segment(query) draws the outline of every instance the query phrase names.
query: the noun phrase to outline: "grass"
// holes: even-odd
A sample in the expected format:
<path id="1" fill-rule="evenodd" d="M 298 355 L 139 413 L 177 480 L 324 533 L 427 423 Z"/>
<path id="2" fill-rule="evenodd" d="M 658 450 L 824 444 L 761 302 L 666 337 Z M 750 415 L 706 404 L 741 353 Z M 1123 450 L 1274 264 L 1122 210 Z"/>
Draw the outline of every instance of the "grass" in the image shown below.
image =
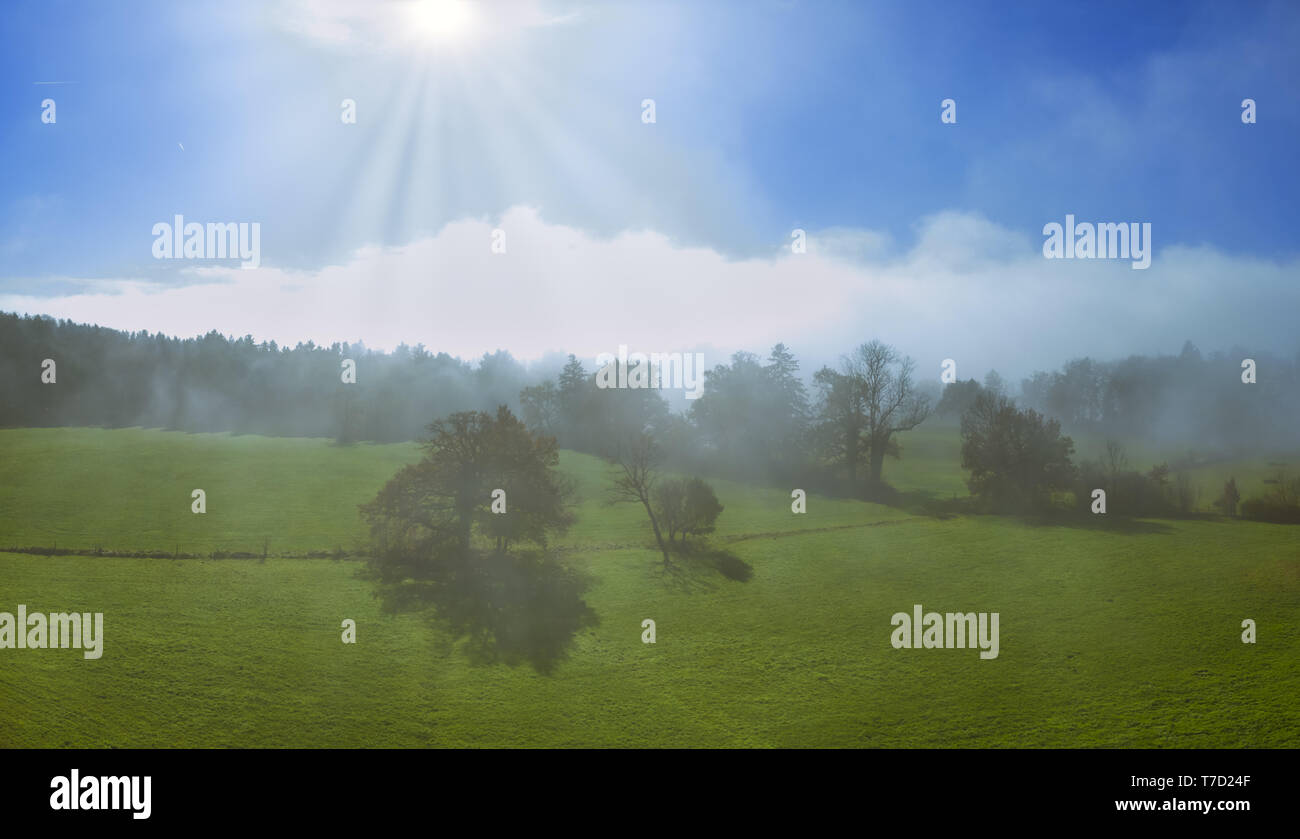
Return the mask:
<path id="1" fill-rule="evenodd" d="M 561 467 L 579 482 L 579 522 L 562 541 L 568 561 L 590 575 L 587 599 L 601 623 L 579 635 L 551 676 L 525 666 L 477 665 L 414 615 L 384 615 L 353 561 L 283 558 L 273 554 L 348 546 L 365 535 L 355 508 L 419 451 L 410 445 L 337 447 L 323 441 L 127 430 L 27 429 L 0 431 L 0 544 L 42 544 L 195 550 L 256 550 L 269 534 L 273 555 L 268 562 L 0 555 L 0 610 L 103 611 L 104 658 L 88 662 L 75 650 L 0 650 L 0 746 L 920 746 L 1297 747 L 1300 743 L 1299 531 L 1284 526 L 1232 521 L 1146 521 L 1115 528 L 1050 526 L 997 517 L 921 518 L 880 506 L 810 496 L 806 516 L 791 515 L 789 492 L 714 481 L 725 510 L 714 540 L 748 564 L 754 573 L 745 583 L 702 571 L 684 580 L 662 577 L 643 517 L 634 507 L 604 504 L 605 468 L 593 458 L 565 451 Z M 889 617 L 916 604 L 938 611 L 999 611 L 1001 656 L 987 662 L 971 650 L 894 650 Z M 886 464 L 886 477 L 907 489 L 960 487 L 952 431 L 904 438 L 904 460 Z M 190 513 L 190 488 L 208 490 L 207 515 Z M 1257 620 L 1259 643 L 1240 643 L 1242 618 Z M 358 644 L 340 643 L 342 619 L 357 620 Z M 644 618 L 657 621 L 657 644 L 640 643 Z"/>
<path id="2" fill-rule="evenodd" d="M 336 446 L 325 440 L 155 431 L 53 428 L 0 431 L 0 546 L 55 545 L 79 549 L 104 548 L 208 553 L 219 550 L 261 553 L 266 539 L 271 553 L 349 548 L 366 535 L 355 506 L 371 499 L 378 488 L 402 466 L 420 458 L 416 444 Z M 191 492 L 198 487 L 206 492 L 206 515 L 191 513 Z"/>

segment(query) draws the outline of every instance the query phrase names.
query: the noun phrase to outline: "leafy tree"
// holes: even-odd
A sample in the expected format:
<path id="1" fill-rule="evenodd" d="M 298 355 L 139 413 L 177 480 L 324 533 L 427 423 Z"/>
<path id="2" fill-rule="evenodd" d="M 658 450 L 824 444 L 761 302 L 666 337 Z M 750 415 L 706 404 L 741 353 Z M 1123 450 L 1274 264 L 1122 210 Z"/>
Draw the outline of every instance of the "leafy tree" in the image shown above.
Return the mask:
<path id="1" fill-rule="evenodd" d="M 1010 399 L 982 392 L 962 419 L 962 467 L 970 471 L 968 483 L 972 493 L 990 509 L 1001 511 L 1025 511 L 1047 507 L 1053 492 L 1069 486 L 1075 470 L 1070 460 L 1074 445 L 1070 438 L 1061 436 L 1059 422 L 1047 419 L 1033 410 L 1018 410 Z"/>
<path id="2" fill-rule="evenodd" d="M 566 445 L 572 446 L 579 441 L 583 422 L 587 414 L 588 400 L 594 388 L 592 376 L 586 372 L 582 363 L 571 353 L 558 378 L 558 418 L 560 440 Z"/>
<path id="3" fill-rule="evenodd" d="M 526 657 L 545 670 L 575 632 L 594 618 L 580 598 L 583 584 L 544 553 L 550 537 L 567 529 L 574 519 L 567 506 L 573 487 L 557 472 L 558 452 L 554 438 L 536 437 L 503 405 L 494 416 L 481 412 L 460 412 L 432 423 L 421 461 L 401 469 L 362 510 L 372 535 L 367 574 L 377 583 L 386 608 L 395 611 L 427 611 L 456 635 L 467 635 L 479 656 L 512 660 Z M 507 513 L 492 513 L 493 490 L 506 491 Z"/>
<path id="4" fill-rule="evenodd" d="M 800 466 L 804 459 L 808 408 L 806 388 L 798 376 L 798 361 L 784 344 L 776 344 L 764 365 L 756 354 L 745 352 L 734 353 L 728 364 L 720 364 L 705 373 L 705 393 L 693 402 L 689 414 L 698 434 L 697 452 L 714 470 L 751 477 L 783 479 Z"/>
<path id="5" fill-rule="evenodd" d="M 973 378 L 963 382 L 961 381 L 951 383 L 944 386 L 940 399 L 934 411 L 936 416 L 946 419 L 958 420 L 970 407 L 976 398 L 982 391 L 980 384 Z"/>
<path id="6" fill-rule="evenodd" d="M 659 481 L 654 488 L 653 503 L 660 523 L 668 535 L 670 546 L 679 534 L 684 542 L 688 535 L 705 535 L 714 531 L 718 516 L 724 510 L 711 486 L 698 477 L 688 478 L 669 478 Z"/>
<path id="7" fill-rule="evenodd" d="M 331 437 L 345 443 L 366 440 L 390 442 L 419 439 L 431 417 L 472 410 L 494 411 L 501 403 L 517 407 L 520 388 L 535 383 L 520 364 L 504 352 L 488 356 L 475 364 L 417 346 L 400 345 L 389 354 L 369 350 L 360 343 L 320 345 L 310 341 L 291 346 L 212 332 L 184 339 L 143 332 L 124 332 L 41 317 L 21 317 L 0 312 L 0 381 L 7 382 L 5 398 L 0 399 L 0 426 L 74 425 L 162 427 L 193 432 L 222 432 Z M 43 358 L 57 362 L 57 386 L 44 385 L 39 378 Z M 356 363 L 355 383 L 340 380 L 344 358 Z"/>
<path id="8" fill-rule="evenodd" d="M 545 549 L 549 535 L 564 531 L 574 520 L 566 505 L 573 489 L 558 471 L 558 451 L 554 438 L 536 437 L 503 405 L 494 416 L 480 412 L 460 412 L 430 424 L 431 437 L 423 444 L 424 458 L 400 470 L 380 491 L 376 498 L 362 507 L 374 540 L 376 569 L 383 572 L 390 562 L 398 573 L 393 580 L 416 579 L 485 548 L 505 553 L 513 543 L 531 543 Z M 499 488 L 506 492 L 507 515 L 492 513 L 493 492 Z"/>
<path id="9" fill-rule="evenodd" d="M 757 450 L 761 418 L 757 416 L 763 378 L 757 356 L 748 352 L 733 353 L 729 364 L 720 364 L 705 372 L 705 393 L 693 402 L 690 410 L 691 416 L 707 447 L 718 454 L 718 459 L 738 463 Z"/>
<path id="10" fill-rule="evenodd" d="M 558 384 L 560 392 L 566 404 L 575 405 L 580 401 L 577 397 L 586 391 L 591 381 L 590 376 L 586 372 L 582 363 L 571 353 L 559 377 Z"/>
<path id="11" fill-rule="evenodd" d="M 763 372 L 771 393 L 764 415 L 771 428 L 770 436 L 775 446 L 768 456 L 788 467 L 801 463 L 806 452 L 806 441 L 810 410 L 807 389 L 798 376 L 799 364 L 791 351 L 781 342 L 772 348 Z"/>
<path id="12" fill-rule="evenodd" d="M 682 531 L 685 520 L 685 479 L 677 478 L 666 478 L 657 482 L 652 491 L 652 504 L 657 519 L 666 534 L 669 545 L 674 542 L 678 533 Z"/>
<path id="13" fill-rule="evenodd" d="M 813 375 L 819 396 L 815 434 L 818 449 L 824 459 L 834 465 L 843 465 L 846 469 L 850 488 L 855 487 L 858 468 L 862 462 L 863 445 L 862 434 L 866 423 L 864 401 L 862 391 L 852 376 L 824 367 Z"/>
<path id="14" fill-rule="evenodd" d="M 559 391 L 554 383 L 549 380 L 537 385 L 520 390 L 520 401 L 522 406 L 524 419 L 529 427 L 537 432 L 549 435 L 555 435 L 561 418 L 561 404 Z"/>
<path id="15" fill-rule="evenodd" d="M 684 539 L 686 535 L 700 536 L 709 534 L 715 530 L 717 518 L 724 509 L 711 486 L 701 479 L 696 477 L 686 482 L 682 533 Z"/>

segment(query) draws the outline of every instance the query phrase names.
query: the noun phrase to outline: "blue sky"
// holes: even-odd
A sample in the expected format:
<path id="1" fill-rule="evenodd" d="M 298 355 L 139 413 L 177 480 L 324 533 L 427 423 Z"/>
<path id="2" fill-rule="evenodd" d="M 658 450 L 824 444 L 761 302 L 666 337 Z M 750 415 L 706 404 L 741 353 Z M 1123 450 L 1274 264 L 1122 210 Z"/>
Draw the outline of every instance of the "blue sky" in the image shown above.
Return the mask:
<path id="1" fill-rule="evenodd" d="M 294 323 L 285 285 L 310 290 L 326 268 L 355 267 L 355 282 L 375 282 L 377 268 L 363 263 L 432 242 L 430 276 L 455 265 L 462 283 L 481 281 L 472 263 L 440 262 L 448 230 L 494 228 L 513 212 L 543 240 L 634 245 L 646 233 L 682 266 L 714 259 L 763 272 L 785 257 L 793 227 L 809 230 L 825 259 L 861 268 L 864 283 L 924 268 L 948 248 L 947 272 L 984 261 L 1021 265 L 1030 306 L 1044 322 L 1035 349 L 980 350 L 979 366 L 1037 367 L 1074 355 L 1178 349 L 1181 334 L 1208 346 L 1261 339 L 1277 352 L 1297 349 L 1283 321 L 1252 321 L 1248 306 L 1222 320 L 1222 302 L 1241 292 L 1207 277 L 1186 279 L 1196 294 L 1160 315 L 1152 341 L 1120 330 L 1088 342 L 1081 309 L 1048 314 L 1075 267 L 1041 261 L 1042 225 L 1071 213 L 1081 220 L 1151 222 L 1157 258 L 1173 247 L 1171 265 L 1217 265 L 1284 307 L 1295 303 L 1300 6 L 1293 3 L 985 3 L 963 2 L 547 3 L 516 0 L 476 4 L 469 30 L 424 40 L 409 33 L 409 0 L 389 3 L 19 3 L 6 10 L 0 148 L 8 165 L 0 196 L 0 307 L 103 320 L 105 325 L 185 333 L 202 325 L 181 310 L 205 305 L 203 296 L 136 298 L 129 314 L 106 299 L 128 288 L 231 284 L 219 271 L 151 258 L 152 225 L 182 212 L 189 221 L 259 221 L 265 276 L 240 308 L 259 308 L 258 288 L 275 282 L 281 319 L 231 317 L 211 327 L 237 334 L 439 344 L 438 336 L 377 311 L 350 335 L 346 318 Z M 837 329 L 816 328 L 813 308 L 801 319 L 711 330 L 703 319 L 695 333 L 628 327 L 642 339 L 756 350 L 773 336 L 829 354 L 835 341 L 857 343 L 880 325 L 878 304 Z M 611 337 L 576 327 L 512 346 L 511 325 L 485 318 L 475 339 L 447 349 L 469 353 L 498 345 L 525 355 L 568 347 L 596 353 Z M 534 267 L 531 276 L 557 298 L 618 294 L 618 279 Z M 907 301 L 916 331 L 891 323 L 894 338 L 923 356 L 952 327 L 919 300 Z M 1134 329 L 1184 279 L 1164 274 L 1126 328 Z M 1148 277 L 1111 264 L 1095 268 L 1119 293 Z M 709 277 L 669 278 L 657 291 L 684 300 Z M 995 269 L 971 274 L 987 299 L 1004 297 Z M 606 254 L 607 272 L 640 259 L 638 250 Z M 469 313 L 500 297 L 450 296 Z M 1258 123 L 1241 123 L 1241 99 L 1257 100 Z M 343 98 L 357 101 L 357 125 L 338 119 Z M 944 98 L 957 102 L 957 125 L 938 121 Z M 643 98 L 656 99 L 656 124 L 640 121 Z M 57 123 L 42 124 L 40 102 L 55 99 Z M 930 294 L 951 280 L 925 274 L 917 283 Z M 398 308 L 409 288 L 377 289 Z M 749 282 L 740 270 L 732 296 Z M 637 308 L 632 296 L 612 307 Z"/>

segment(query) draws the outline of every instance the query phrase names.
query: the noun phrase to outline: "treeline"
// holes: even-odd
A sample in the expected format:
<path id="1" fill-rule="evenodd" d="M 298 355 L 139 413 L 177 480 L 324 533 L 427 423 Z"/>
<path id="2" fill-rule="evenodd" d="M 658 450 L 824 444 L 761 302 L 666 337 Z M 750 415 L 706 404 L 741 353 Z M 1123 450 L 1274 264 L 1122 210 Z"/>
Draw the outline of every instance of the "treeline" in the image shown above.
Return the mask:
<path id="1" fill-rule="evenodd" d="M 0 426 L 144 426 L 196 432 L 229 432 L 273 435 L 332 437 L 344 441 L 396 442 L 420 438 L 432 418 L 469 410 L 494 411 L 502 403 L 518 409 L 520 391 L 536 378 L 506 352 L 490 353 L 473 365 L 449 355 L 403 345 L 390 353 L 376 352 L 356 344 L 278 346 L 274 341 L 257 343 L 249 336 L 232 340 L 214 331 L 199 338 L 180 339 L 146 332 L 131 333 L 48 318 L 0 313 L 0 379 L 5 391 L 0 403 Z M 356 384 L 343 384 L 345 358 L 356 362 Z M 54 376 L 55 387 L 41 382 L 46 375 Z M 47 358 L 55 363 L 50 371 L 42 367 Z"/>
<path id="2" fill-rule="evenodd" d="M 878 341 L 870 341 L 842 358 L 837 368 L 823 367 L 814 373 L 811 393 L 801 378 L 799 361 L 785 344 L 776 344 L 765 359 L 749 352 L 737 352 L 726 362 L 705 372 L 704 392 L 684 414 L 672 414 L 656 391 L 645 389 L 601 389 L 581 361 L 572 356 L 557 379 L 528 388 L 521 395 L 524 419 L 532 429 L 557 437 L 563 447 L 608 457 L 629 434 L 647 433 L 664 452 L 668 464 L 679 469 L 886 500 L 893 494 L 882 476 L 885 458 L 902 456 L 897 435 L 919 425 L 929 415 L 930 399 L 915 379 L 913 361 Z"/>
<path id="3" fill-rule="evenodd" d="M 862 345 L 836 367 L 816 371 L 810 393 L 793 352 L 778 343 L 765 358 L 743 351 L 705 372 L 704 394 L 683 414 L 672 413 L 659 391 L 651 388 L 599 388 L 594 371 L 572 356 L 556 378 L 543 381 L 504 351 L 486 355 L 475 364 L 417 345 L 382 354 L 356 344 L 282 346 L 216 333 L 186 340 L 147 332 L 131 333 L 48 318 L 0 313 L 0 375 L 7 392 L 0 404 L 0 426 L 144 426 L 188 431 L 331 437 L 343 442 L 421 440 L 431 420 L 471 410 L 490 414 L 503 404 L 524 418 L 530 428 L 557 438 L 561 447 L 607 456 L 629 434 L 650 433 L 673 467 L 856 494 L 883 486 L 883 462 L 901 451 L 895 435 L 923 421 L 930 406 L 913 379 L 913 363 L 877 341 Z M 344 383 L 345 361 L 355 362 L 355 383 Z M 49 373 L 57 387 L 41 381 Z"/>
<path id="4" fill-rule="evenodd" d="M 1073 439 L 1061 433 L 1061 422 L 1029 408 L 1021 408 L 996 389 L 976 386 L 949 391 L 963 398 L 973 392 L 975 396 L 960 415 L 962 468 L 967 470 L 972 506 L 987 513 L 1040 514 L 1071 507 L 1084 514 L 1159 518 L 1197 515 L 1201 509 L 1200 491 L 1186 470 L 1171 470 L 1168 463 L 1158 463 L 1145 472 L 1131 467 L 1122 444 L 1109 439 L 1103 456 L 1075 463 Z M 1275 523 L 1300 523 L 1300 479 L 1288 477 L 1284 464 L 1276 464 L 1278 471 L 1264 482 L 1264 491 L 1243 501 L 1234 477 L 1230 477 L 1212 503 L 1222 514 Z"/>
<path id="5" fill-rule="evenodd" d="M 1019 404 L 1059 420 L 1066 429 L 1120 438 L 1138 438 L 1232 454 L 1248 451 L 1291 451 L 1300 439 L 1295 419 L 1300 413 L 1300 353 L 1290 360 L 1239 348 L 1204 356 L 1189 341 L 1178 356 L 1131 356 L 1120 361 L 1100 362 L 1087 357 L 1070 361 L 1058 372 L 1037 372 L 1022 381 Z M 1252 359 L 1254 384 L 1243 383 L 1243 362 Z"/>
<path id="6" fill-rule="evenodd" d="M 6 388 L 0 409 L 0 426 L 80 425 L 157 427 L 190 431 L 333 437 L 343 442 L 423 439 L 431 420 L 470 410 L 493 414 L 505 404 L 533 430 L 557 438 L 560 447 L 606 456 L 631 435 L 650 434 L 673 471 L 729 477 L 887 501 L 894 497 L 884 471 L 888 459 L 902 457 L 905 433 L 936 413 L 941 421 L 961 422 L 982 395 L 1011 402 L 985 405 L 985 414 L 1010 417 L 1013 410 L 1031 410 L 1068 432 L 1085 431 L 1107 437 L 1185 443 L 1204 455 L 1295 450 L 1300 402 L 1300 362 L 1236 350 L 1204 357 L 1189 343 L 1178 356 L 1132 357 L 1116 362 L 1072 361 L 1056 372 L 1038 372 L 1025 380 L 1013 401 L 999 375 L 947 385 L 939 395 L 934 380 L 917 381 L 913 361 L 877 340 L 862 344 L 837 362 L 806 375 L 790 348 L 778 343 L 764 356 L 740 351 L 705 372 L 703 395 L 675 414 L 655 388 L 598 388 L 595 371 L 573 356 L 555 378 L 541 378 L 503 351 L 486 355 L 473 364 L 419 345 L 382 353 L 354 344 L 280 346 L 216 333 L 184 340 L 146 332 L 128 333 L 52 319 L 0 313 L 0 379 Z M 1141 487 L 1116 464 L 1069 463 L 1070 475 L 1092 485 L 1102 471 L 1117 494 L 1133 498 Z M 1188 498 L 1175 472 L 1143 477 L 1159 486 L 1146 496 L 1185 509 L 1198 503 Z M 44 359 L 56 361 L 57 388 L 42 383 Z M 1256 384 L 1242 383 L 1241 358 L 1254 359 Z M 356 383 L 344 384 L 345 359 L 355 362 Z"/>
<path id="7" fill-rule="evenodd" d="M 814 419 L 806 387 L 800 379 L 798 362 L 784 345 L 778 344 L 765 361 L 750 352 L 736 352 L 729 362 L 705 371 L 704 395 L 692 401 L 685 414 L 671 413 L 665 400 L 653 389 L 618 389 L 597 387 L 595 373 L 572 355 L 556 380 L 529 387 L 522 392 L 523 417 L 530 428 L 557 437 L 562 447 L 606 456 L 631 433 L 644 432 L 652 435 L 674 465 L 686 465 L 710 473 L 783 481 L 807 465 L 812 446 L 808 435 Z"/>

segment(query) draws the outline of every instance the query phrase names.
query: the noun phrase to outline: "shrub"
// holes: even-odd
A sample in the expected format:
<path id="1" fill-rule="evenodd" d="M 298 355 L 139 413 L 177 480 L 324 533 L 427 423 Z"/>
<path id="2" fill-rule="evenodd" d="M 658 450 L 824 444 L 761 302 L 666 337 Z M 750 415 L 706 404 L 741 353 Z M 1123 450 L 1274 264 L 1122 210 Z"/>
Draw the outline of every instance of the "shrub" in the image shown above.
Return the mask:
<path id="1" fill-rule="evenodd" d="M 679 534 L 684 542 L 687 535 L 704 535 L 714 531 L 717 518 L 723 509 L 710 485 L 696 476 L 689 479 L 673 478 L 660 481 L 654 489 L 654 503 L 656 515 L 667 533 L 671 543 Z"/>
<path id="2" fill-rule="evenodd" d="M 1283 471 L 1279 471 L 1274 477 L 1265 481 L 1271 488 L 1264 493 L 1241 502 L 1240 509 L 1242 518 L 1260 521 L 1289 524 L 1300 524 L 1300 478 L 1287 478 Z"/>
<path id="3" fill-rule="evenodd" d="M 1025 512 L 1050 506 L 1054 491 L 1068 488 L 1076 470 L 1069 458 L 1073 451 L 1073 440 L 1061 435 L 1059 422 L 1047 418 L 1032 410 L 1017 410 L 1012 400 L 987 392 L 979 394 L 961 419 L 962 467 L 970 470 L 969 487 L 983 506 L 996 511 Z"/>
<path id="4" fill-rule="evenodd" d="M 1076 505 L 1085 510 L 1090 508 L 1092 490 L 1100 488 L 1106 491 L 1107 513 L 1111 515 L 1145 517 L 1170 517 L 1189 514 L 1195 511 L 1198 494 L 1189 476 L 1180 472 L 1172 483 L 1168 478 L 1169 470 L 1166 464 L 1160 464 L 1144 474 L 1135 470 L 1116 471 L 1113 467 L 1098 461 L 1090 461 L 1081 464 L 1075 490 Z"/>
<path id="5" fill-rule="evenodd" d="M 1238 505 L 1240 501 L 1240 495 L 1233 476 L 1224 485 L 1223 494 L 1213 503 L 1218 507 L 1227 515 L 1231 516 L 1236 515 Z"/>

